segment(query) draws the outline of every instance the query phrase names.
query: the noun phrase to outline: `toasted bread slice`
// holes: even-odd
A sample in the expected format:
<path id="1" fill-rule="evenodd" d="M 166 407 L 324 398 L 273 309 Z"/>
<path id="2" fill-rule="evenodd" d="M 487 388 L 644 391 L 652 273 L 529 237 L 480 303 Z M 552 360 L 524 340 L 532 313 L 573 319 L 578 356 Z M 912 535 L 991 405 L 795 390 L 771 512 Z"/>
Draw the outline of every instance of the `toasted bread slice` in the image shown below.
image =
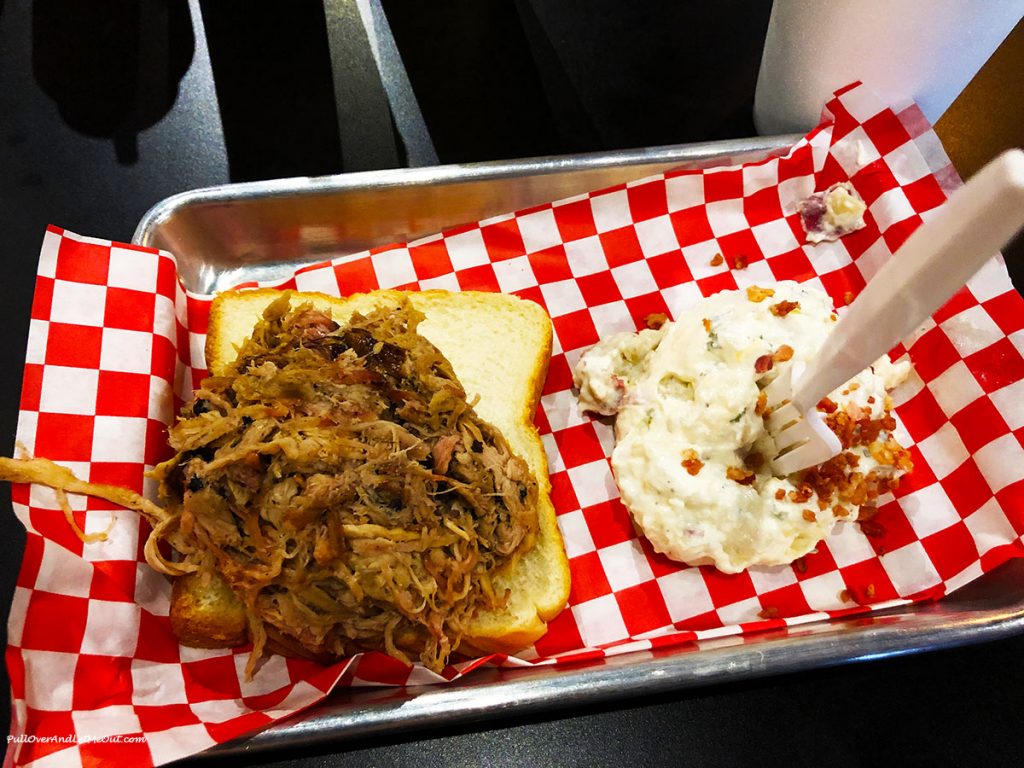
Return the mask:
<path id="1" fill-rule="evenodd" d="M 292 293 L 292 307 L 309 302 L 343 324 L 355 312 L 366 314 L 376 309 L 398 305 L 405 298 L 426 317 L 417 329 L 449 359 L 471 402 L 478 395 L 475 411 L 502 432 L 514 452 L 525 460 L 537 478 L 539 531 L 536 545 L 497 580 L 496 587 L 510 589 L 510 599 L 503 609 L 480 614 L 463 640 L 463 651 L 512 653 L 532 644 L 546 632 L 546 623 L 561 611 L 568 599 L 570 578 L 567 560 L 551 500 L 545 452 L 532 419 L 544 383 L 552 339 L 550 319 L 539 305 L 513 296 L 492 293 L 431 291 L 417 292 L 380 291 L 339 299 L 316 293 Z M 175 632 L 184 644 L 202 647 L 228 647 L 240 644 L 238 617 L 241 605 L 227 586 L 191 577 L 177 581 L 172 597 L 171 615 Z M 261 289 L 224 293 L 216 298 L 211 309 L 206 349 L 207 365 L 213 375 L 223 374 L 237 357 L 237 349 L 250 334 L 268 304 L 280 296 L 279 290 Z"/>

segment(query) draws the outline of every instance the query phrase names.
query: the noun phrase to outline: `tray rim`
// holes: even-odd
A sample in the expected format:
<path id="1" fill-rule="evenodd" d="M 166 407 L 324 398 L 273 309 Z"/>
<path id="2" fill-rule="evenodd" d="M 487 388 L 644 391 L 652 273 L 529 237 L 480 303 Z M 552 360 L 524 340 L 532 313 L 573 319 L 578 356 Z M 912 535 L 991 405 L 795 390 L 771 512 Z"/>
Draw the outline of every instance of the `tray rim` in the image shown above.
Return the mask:
<path id="1" fill-rule="evenodd" d="M 697 650 L 668 652 L 654 656 L 647 650 L 612 656 L 602 662 L 569 667 L 551 666 L 496 671 L 492 674 L 510 678 L 488 681 L 468 679 L 450 685 L 395 688 L 396 695 L 377 702 L 367 693 L 381 688 L 344 689 L 350 703 L 332 705 L 332 697 L 299 714 L 255 733 L 212 748 L 195 757 L 250 754 L 301 746 L 322 746 L 376 734 L 413 731 L 431 725 L 448 725 L 600 702 L 637 695 L 794 672 L 993 641 L 1024 633 L 1024 596 L 1011 606 L 949 611 L 950 599 L 898 606 L 894 608 L 808 624 L 821 630 L 800 635 L 801 625 L 790 627 L 797 635 L 767 632 L 744 636 L 755 641 Z M 181 208 L 209 204 L 228 204 L 285 196 L 311 196 L 361 189 L 380 189 L 510 179 L 621 166 L 699 162 L 752 152 L 777 153 L 804 137 L 801 133 L 628 150 L 568 155 L 224 184 L 174 194 L 154 204 L 139 221 L 131 243 L 149 247 L 159 227 Z M 892 623 L 864 623 L 864 618 L 897 617 Z"/>
<path id="2" fill-rule="evenodd" d="M 156 229 L 180 209 L 194 205 L 241 202 L 290 195 L 316 195 L 359 188 L 381 189 L 462 182 L 486 181 L 520 176 L 547 175 L 616 166 L 683 163 L 758 151 L 769 152 L 783 150 L 804 137 L 802 133 L 683 144 L 638 149 L 535 157 L 519 159 L 449 164 L 428 167 L 391 169 L 316 176 L 229 183 L 200 188 L 171 195 L 155 203 L 141 218 L 131 239 L 132 244 L 149 247 Z"/>

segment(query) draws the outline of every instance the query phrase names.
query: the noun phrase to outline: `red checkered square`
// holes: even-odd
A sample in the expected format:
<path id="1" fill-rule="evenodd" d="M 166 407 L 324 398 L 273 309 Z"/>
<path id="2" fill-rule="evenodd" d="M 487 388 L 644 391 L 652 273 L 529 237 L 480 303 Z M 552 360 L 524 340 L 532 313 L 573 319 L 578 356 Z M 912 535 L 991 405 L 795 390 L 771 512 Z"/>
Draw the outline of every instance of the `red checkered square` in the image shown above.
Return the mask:
<path id="1" fill-rule="evenodd" d="M 70 282 L 103 285 L 107 283 L 110 258 L 110 245 L 83 242 L 64 236 L 60 241 L 55 273 L 57 279 Z"/>
<path id="2" fill-rule="evenodd" d="M 808 604 L 803 592 L 798 584 L 793 584 L 761 594 L 759 599 L 764 609 L 764 618 L 784 618 L 801 616 L 811 612 L 811 608 Z"/>
<path id="3" fill-rule="evenodd" d="M 890 252 L 896 253 L 903 244 L 922 222 L 920 216 L 915 215 L 894 223 L 883 231 L 883 238 Z"/>
<path id="4" fill-rule="evenodd" d="M 810 142 L 805 142 L 797 145 L 785 156 L 778 160 L 778 177 L 780 182 L 812 176 L 815 170 L 813 152 Z"/>
<path id="5" fill-rule="evenodd" d="M 848 566 L 842 569 L 841 573 L 851 600 L 859 605 L 867 605 L 879 603 L 894 599 L 899 596 L 888 574 L 878 559 L 869 559 Z"/>
<path id="6" fill-rule="evenodd" d="M 835 306 L 839 307 L 846 306 L 853 301 L 847 301 L 847 294 L 851 294 L 854 299 L 864 287 L 866 283 L 861 272 L 855 265 L 851 264 L 846 267 L 819 275 L 823 287 L 832 299 Z"/>
<path id="7" fill-rule="evenodd" d="M 752 232 L 748 229 L 726 235 L 720 236 L 717 239 L 722 254 L 731 269 L 742 269 L 743 264 L 750 265 L 763 258 L 760 247 Z"/>
<path id="8" fill-rule="evenodd" d="M 557 354 L 552 356 L 548 368 L 548 373 L 543 392 L 545 394 L 561 391 L 572 387 L 572 370 L 568 362 L 563 354 Z"/>
<path id="9" fill-rule="evenodd" d="M 754 226 L 778 220 L 783 218 L 783 211 L 777 187 L 773 186 L 753 193 L 743 198 L 743 210 L 749 225 Z"/>
<path id="10" fill-rule="evenodd" d="M 94 600 L 133 602 L 135 598 L 136 560 L 127 561 L 111 560 L 93 563 L 94 573 L 90 585 L 89 597 Z"/>
<path id="11" fill-rule="evenodd" d="M 100 371 L 96 401 L 96 413 L 100 415 L 129 416 L 144 416 L 148 414 L 150 391 L 150 379 L 148 375 L 107 371 Z"/>
<path id="12" fill-rule="evenodd" d="M 921 540 L 922 544 L 935 568 L 943 579 L 950 579 L 978 560 L 979 554 L 971 533 L 963 523 L 958 523 Z"/>
<path id="13" fill-rule="evenodd" d="M 93 425 L 93 419 L 88 416 L 65 414 L 40 413 L 38 417 L 35 445 L 35 454 L 57 461 L 77 461 L 86 460 L 91 456 Z"/>
<path id="14" fill-rule="evenodd" d="M 550 657 L 583 647 L 583 641 L 577 624 L 571 611 L 565 610 L 548 623 L 548 629 L 545 635 L 536 642 L 535 648 L 540 657 Z"/>
<path id="15" fill-rule="evenodd" d="M 68 367 L 99 368 L 102 334 L 102 328 L 51 322 L 48 331 L 46 351 L 46 364 L 59 365 Z"/>
<path id="16" fill-rule="evenodd" d="M 647 319 L 653 315 L 665 315 L 671 317 L 672 313 L 662 293 L 657 292 L 629 298 L 625 302 L 631 317 L 639 330 L 647 327 Z"/>
<path id="17" fill-rule="evenodd" d="M 951 421 L 956 428 L 967 449 L 973 453 L 996 438 L 1008 432 L 1009 428 L 992 401 L 986 397 L 980 397 L 961 409 L 951 417 Z"/>
<path id="18" fill-rule="evenodd" d="M 564 242 L 568 242 L 597 234 L 597 231 L 589 199 L 585 198 L 567 204 L 554 206 L 552 210 L 559 231 Z"/>
<path id="19" fill-rule="evenodd" d="M 615 499 L 582 509 L 582 511 L 595 546 L 599 549 L 621 543 L 637 537 L 628 512 L 619 499 Z"/>
<path id="20" fill-rule="evenodd" d="M 417 245 L 409 245 L 409 252 L 418 280 L 424 280 L 451 273 L 452 269 L 451 263 L 443 240 L 439 239 Z"/>
<path id="21" fill-rule="evenodd" d="M 715 606 L 727 606 L 754 597 L 756 593 L 748 571 L 733 574 L 726 574 L 708 566 L 701 566 L 700 571 Z"/>
<path id="22" fill-rule="evenodd" d="M 647 263 L 653 277 L 659 288 L 663 289 L 692 281 L 692 276 L 685 260 L 680 252 L 671 252 L 649 258 Z"/>
<path id="23" fill-rule="evenodd" d="M 872 136 L 872 142 L 879 153 L 885 155 L 910 141 L 910 137 L 897 116 L 891 110 L 884 110 L 864 122 L 863 127 L 865 132 Z"/>
<path id="24" fill-rule="evenodd" d="M 684 247 L 711 240 L 714 236 L 704 208 L 696 207 L 673 212 L 669 215 L 680 247 Z"/>
<path id="25" fill-rule="evenodd" d="M 955 348 L 943 330 L 938 326 L 928 331 L 915 341 L 909 349 L 909 353 L 915 370 L 921 378 L 927 381 L 934 379 L 960 358 Z"/>
<path id="26" fill-rule="evenodd" d="M 915 210 L 921 213 L 928 211 L 941 205 L 947 198 L 946 194 L 934 176 L 926 176 L 903 187 L 904 192 L 907 196 Z"/>
<path id="27" fill-rule="evenodd" d="M 552 322 L 562 350 L 572 350 L 579 349 L 593 345 L 599 340 L 599 335 L 587 310 L 581 310 L 552 318 Z"/>
<path id="28" fill-rule="evenodd" d="M 22 411 L 35 411 L 39 410 L 40 396 L 44 367 L 41 365 L 30 363 L 26 363 L 24 373 L 21 393 L 19 405 Z"/>
<path id="29" fill-rule="evenodd" d="M 509 219 L 498 223 L 481 225 L 481 233 L 486 248 L 493 260 L 497 261 L 524 255 L 526 252 L 520 232 L 514 218 Z"/>
<path id="30" fill-rule="evenodd" d="M 31 596 L 26 614 L 21 644 L 24 648 L 47 651 L 59 651 L 74 653 L 79 650 L 84 632 L 89 601 L 81 598 L 35 590 Z M 61 631 L 55 631 L 51 621 L 52 617 L 61 617 Z"/>
<path id="31" fill-rule="evenodd" d="M 461 270 L 458 274 L 458 279 L 460 288 L 467 291 L 471 290 L 493 292 L 500 292 L 500 286 L 492 265 L 486 264 Z"/>
<path id="32" fill-rule="evenodd" d="M 104 692 L 99 700 L 103 706 L 130 705 L 132 686 L 131 665 L 132 661 L 129 656 L 105 656 L 83 654 L 79 655 L 75 673 L 75 685 L 73 708 L 85 710 L 97 708 L 97 692 Z"/>
<path id="33" fill-rule="evenodd" d="M 629 203 L 630 214 L 635 223 L 666 214 L 668 210 L 665 181 L 659 179 L 635 185 L 627 186 L 626 192 Z"/>
<path id="34" fill-rule="evenodd" d="M 876 515 L 867 523 L 862 526 L 859 522 L 856 524 L 869 543 L 879 555 L 894 551 L 918 539 L 917 535 L 907 518 L 901 511 L 898 505 L 891 502 L 880 507 Z"/>
<path id="35" fill-rule="evenodd" d="M 76 734 L 70 711 L 40 711 L 28 707 L 26 714 L 25 732 L 36 735 L 37 740 L 17 745 L 17 764 L 26 765 L 63 750 L 75 750 L 76 746 L 67 744 L 66 737 Z"/>
<path id="36" fill-rule="evenodd" d="M 985 392 L 990 393 L 1009 385 L 1024 378 L 1024 358 L 1018 350 L 1008 338 L 1004 338 L 965 358 L 968 366 Z"/>
<path id="37" fill-rule="evenodd" d="M 706 173 L 704 178 L 705 202 L 712 202 L 731 199 L 743 198 L 743 177 L 741 168 L 736 170 L 718 171 Z"/>
<path id="38" fill-rule="evenodd" d="M 530 254 L 528 258 L 534 274 L 540 284 L 551 283 L 571 279 L 573 275 L 566 258 L 566 253 L 564 247 L 560 245 L 545 250 Z"/>
<path id="39" fill-rule="evenodd" d="M 977 465 L 972 459 L 968 459 L 940 481 L 942 487 L 960 516 L 965 517 L 979 508 L 992 497 L 992 492 Z"/>
<path id="40" fill-rule="evenodd" d="M 111 328 L 119 328 L 149 332 L 154 328 L 155 312 L 155 294 L 122 288 L 108 288 L 104 319 L 104 327 Z"/>
<path id="41" fill-rule="evenodd" d="M 808 279 L 816 274 L 808 258 L 803 249 L 795 249 L 788 252 L 774 256 L 768 259 L 768 264 L 775 278 L 779 280 L 791 280 L 802 281 Z"/>
<path id="42" fill-rule="evenodd" d="M 644 258 L 635 230 L 631 227 L 602 232 L 599 237 L 609 267 L 614 267 L 639 261 Z"/>
<path id="43" fill-rule="evenodd" d="M 724 290 L 736 290 L 737 286 L 733 275 L 729 272 L 723 272 L 696 281 L 702 295 L 706 297 L 717 293 Z"/>
<path id="44" fill-rule="evenodd" d="M 605 458 L 604 450 L 592 426 L 588 422 L 580 425 L 568 428 L 554 433 L 554 437 L 566 467 L 568 469 Z"/>
<path id="45" fill-rule="evenodd" d="M 1024 308 L 1020 294 L 1012 290 L 1000 294 L 982 304 L 986 311 L 1004 333 L 1008 335 L 1024 329 Z"/>
<path id="46" fill-rule="evenodd" d="M 550 476 L 552 502 L 558 514 L 576 510 L 580 508 L 571 480 L 567 472 L 552 472 Z"/>
<path id="47" fill-rule="evenodd" d="M 612 592 L 599 556 L 595 551 L 570 559 L 571 586 L 570 603 L 575 605 Z"/>
<path id="48" fill-rule="evenodd" d="M 179 663 L 179 644 L 171 629 L 168 617 L 155 615 L 147 611 L 143 610 L 140 616 L 139 633 L 137 648 L 135 655 L 138 660 L 174 664 Z"/>
<path id="49" fill-rule="evenodd" d="M 187 696 L 192 701 L 213 701 L 240 698 L 241 692 L 233 655 L 227 655 L 186 662 L 182 666 Z"/>
<path id="50" fill-rule="evenodd" d="M 153 760 L 149 748 L 144 738 L 137 741 L 125 739 L 117 743 L 100 741 L 88 742 L 78 746 L 79 753 L 82 761 L 82 765 L 87 767 L 117 764 L 125 764 L 144 765 Z M 133 734 L 124 734 L 130 736 Z"/>
<path id="51" fill-rule="evenodd" d="M 577 282 L 588 307 L 593 307 L 623 299 L 619 289 L 610 271 L 603 271 L 577 278 Z"/>
<path id="52" fill-rule="evenodd" d="M 620 606 L 627 630 L 632 637 L 671 625 L 672 621 L 660 589 L 655 581 L 648 581 L 616 592 L 615 597 Z"/>
<path id="53" fill-rule="evenodd" d="M 31 309 L 30 318 L 37 320 L 48 320 L 51 314 L 52 301 L 54 285 L 54 279 L 41 276 L 37 276 L 36 286 Z"/>

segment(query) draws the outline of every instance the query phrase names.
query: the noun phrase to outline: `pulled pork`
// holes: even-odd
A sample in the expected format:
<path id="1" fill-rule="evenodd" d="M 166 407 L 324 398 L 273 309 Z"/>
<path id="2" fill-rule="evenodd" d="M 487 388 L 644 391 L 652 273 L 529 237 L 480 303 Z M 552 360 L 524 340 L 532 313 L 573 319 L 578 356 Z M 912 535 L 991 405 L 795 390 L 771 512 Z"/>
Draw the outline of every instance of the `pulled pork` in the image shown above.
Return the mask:
<path id="1" fill-rule="evenodd" d="M 154 469 L 168 514 L 153 533 L 173 547 L 180 557 L 169 560 L 150 547 L 152 565 L 167 573 L 219 573 L 245 605 L 253 646 L 250 673 L 270 638 L 318 658 L 337 657 L 368 649 L 382 650 L 404 661 L 416 655 L 428 668 L 442 669 L 478 611 L 500 607 L 509 597 L 497 591 L 492 578 L 534 545 L 537 527 L 537 484 L 524 461 L 513 454 L 500 432 L 475 414 L 447 359 L 415 329 L 423 316 L 409 305 L 353 317 L 345 328 L 307 304 L 292 311 L 286 294 L 269 306 L 226 376 L 206 378 L 169 433 L 176 456 Z"/>

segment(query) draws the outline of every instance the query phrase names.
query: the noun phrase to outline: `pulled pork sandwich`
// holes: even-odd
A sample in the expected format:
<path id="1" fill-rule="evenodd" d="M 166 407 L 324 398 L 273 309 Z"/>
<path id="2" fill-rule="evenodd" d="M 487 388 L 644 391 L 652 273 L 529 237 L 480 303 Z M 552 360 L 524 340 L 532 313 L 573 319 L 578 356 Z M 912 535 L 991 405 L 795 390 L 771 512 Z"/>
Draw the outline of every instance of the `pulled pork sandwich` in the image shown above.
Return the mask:
<path id="1" fill-rule="evenodd" d="M 300 294 L 256 291 L 219 297 L 212 314 L 208 354 L 211 371 L 168 432 L 174 456 L 153 469 L 162 506 L 134 501 L 155 526 L 145 552 L 152 567 L 175 578 L 170 611 L 172 627 L 183 643 L 206 648 L 254 643 L 247 672 L 251 675 L 266 649 L 327 661 L 365 650 L 378 650 L 440 671 L 463 642 L 469 651 L 512 650 L 532 643 L 567 600 L 568 573 L 550 502 L 541 446 L 531 422 L 511 430 L 528 459 L 515 454 L 503 432 L 479 416 L 447 357 L 418 330 L 425 314 L 410 299 L 415 295 L 426 313 L 440 316 L 435 334 L 466 360 L 466 350 L 452 346 L 444 318 L 474 300 L 481 320 L 494 311 L 493 301 L 533 305 L 510 296 L 379 293 L 346 302 L 314 296 L 315 306 Z M 516 404 L 532 412 L 543 376 L 524 378 L 532 403 L 509 390 L 509 401 L 484 393 L 495 414 L 513 407 L 509 420 L 523 421 Z M 238 348 L 231 363 L 223 359 L 223 347 Z M 496 352 L 477 350 L 484 362 Z"/>

